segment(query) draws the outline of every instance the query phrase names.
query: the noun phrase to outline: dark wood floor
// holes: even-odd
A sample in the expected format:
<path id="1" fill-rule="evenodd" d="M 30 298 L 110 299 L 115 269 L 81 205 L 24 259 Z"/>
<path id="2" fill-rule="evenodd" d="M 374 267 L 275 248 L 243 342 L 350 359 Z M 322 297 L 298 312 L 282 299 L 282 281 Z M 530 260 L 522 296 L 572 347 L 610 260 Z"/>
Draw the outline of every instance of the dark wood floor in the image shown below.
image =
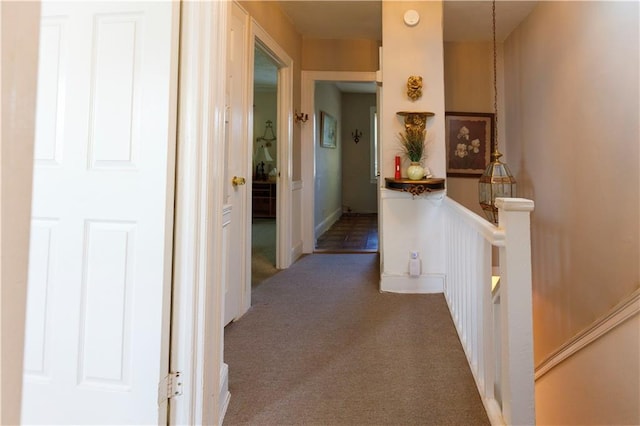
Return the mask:
<path id="1" fill-rule="evenodd" d="M 360 214 L 352 213 L 343 215 L 331 228 L 318 238 L 316 245 L 316 252 L 378 252 L 378 219 L 377 214 Z"/>

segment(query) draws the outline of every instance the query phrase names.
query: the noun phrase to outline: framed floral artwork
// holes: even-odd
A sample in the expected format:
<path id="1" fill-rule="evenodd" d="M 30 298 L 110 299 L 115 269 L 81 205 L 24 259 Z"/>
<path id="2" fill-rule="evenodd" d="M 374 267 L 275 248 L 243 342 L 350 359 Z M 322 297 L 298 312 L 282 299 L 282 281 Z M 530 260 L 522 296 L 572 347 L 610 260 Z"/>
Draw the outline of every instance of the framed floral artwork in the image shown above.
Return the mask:
<path id="1" fill-rule="evenodd" d="M 446 168 L 446 176 L 457 177 L 480 177 L 490 162 L 494 146 L 494 113 L 487 113 L 445 112 Z"/>
<path id="2" fill-rule="evenodd" d="M 320 115 L 320 146 L 327 148 L 336 148 L 337 144 L 337 123 L 335 118 L 329 114 L 321 110 Z"/>

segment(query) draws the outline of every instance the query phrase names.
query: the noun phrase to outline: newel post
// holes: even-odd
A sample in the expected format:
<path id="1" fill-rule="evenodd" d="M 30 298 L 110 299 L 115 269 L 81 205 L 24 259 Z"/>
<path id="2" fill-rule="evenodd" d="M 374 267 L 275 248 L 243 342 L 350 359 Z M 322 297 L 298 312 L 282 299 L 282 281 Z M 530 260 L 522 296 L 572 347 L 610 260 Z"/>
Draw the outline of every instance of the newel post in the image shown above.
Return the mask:
<path id="1" fill-rule="evenodd" d="M 499 227 L 505 231 L 505 244 L 500 250 L 501 284 L 500 295 L 502 338 L 502 407 L 504 419 L 508 425 L 535 425 L 535 417 L 532 302 L 532 286 L 530 212 L 535 208 L 532 200 L 518 198 L 497 198 L 496 203 L 499 210 Z"/>

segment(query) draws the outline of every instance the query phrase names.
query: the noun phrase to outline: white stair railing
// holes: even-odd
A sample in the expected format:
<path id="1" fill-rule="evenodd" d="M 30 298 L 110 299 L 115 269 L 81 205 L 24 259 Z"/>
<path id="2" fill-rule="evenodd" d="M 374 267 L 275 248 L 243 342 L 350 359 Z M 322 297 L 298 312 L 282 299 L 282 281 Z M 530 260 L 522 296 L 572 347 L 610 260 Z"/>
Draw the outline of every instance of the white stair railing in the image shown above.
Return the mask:
<path id="1" fill-rule="evenodd" d="M 444 292 L 450 311 L 480 394 L 492 424 L 525 425 L 535 424 L 531 271 L 530 214 L 533 209 L 533 201 L 524 199 L 512 198 L 498 199 L 499 215 L 499 227 L 494 225 L 447 197 L 444 203 L 446 210 L 446 279 Z M 499 247 L 500 275 L 499 281 L 492 290 L 492 246 Z"/>

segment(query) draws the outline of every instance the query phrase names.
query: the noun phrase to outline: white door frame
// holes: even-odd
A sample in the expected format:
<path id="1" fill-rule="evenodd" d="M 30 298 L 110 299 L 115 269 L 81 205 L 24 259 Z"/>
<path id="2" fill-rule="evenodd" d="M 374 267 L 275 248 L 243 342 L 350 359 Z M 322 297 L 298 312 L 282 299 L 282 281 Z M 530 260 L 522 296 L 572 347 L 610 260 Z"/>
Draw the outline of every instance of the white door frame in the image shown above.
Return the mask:
<path id="1" fill-rule="evenodd" d="M 227 367 L 223 362 L 223 330 L 224 288 L 220 272 L 223 268 L 222 251 L 225 106 L 227 35 L 229 7 L 227 2 L 182 2 L 177 162 L 173 305 L 171 359 L 171 372 L 181 371 L 182 395 L 170 400 L 170 424 L 221 424 L 229 400 Z"/>
<path id="2" fill-rule="evenodd" d="M 228 22 L 230 10 L 229 2 L 182 2 L 181 48 L 175 232 L 174 253 L 174 278 L 171 371 L 181 371 L 182 395 L 171 399 L 170 424 L 221 424 L 230 398 L 228 387 L 228 367 L 223 362 L 223 330 L 224 284 L 221 276 L 223 243 L 222 239 L 224 195 L 224 139 L 226 108 L 226 66 Z M 257 39 L 274 58 L 280 67 L 278 74 L 278 162 L 280 170 L 278 181 L 278 229 L 277 267 L 286 268 L 291 264 L 290 246 L 292 155 L 292 61 L 285 52 L 253 19 L 250 26 L 249 79 L 253 78 L 253 44 Z M 243 296 L 243 307 L 250 308 L 251 283 L 248 279 Z M 253 119 L 250 111 L 248 125 L 252 129 Z M 249 228 L 251 215 L 246 215 Z M 252 160 L 247 157 L 248 168 Z"/>
<path id="3" fill-rule="evenodd" d="M 288 268 L 292 264 L 291 241 L 291 217 L 292 213 L 291 202 L 292 174 L 293 113 L 293 61 L 286 52 L 255 20 L 251 18 L 250 31 L 250 62 L 249 79 L 253 82 L 254 50 L 255 44 L 259 44 L 264 51 L 271 57 L 278 67 L 277 100 L 277 127 L 276 132 L 277 142 L 277 161 L 279 172 L 276 189 L 277 209 L 276 267 L 280 269 Z M 253 116 L 251 111 L 249 125 L 253 130 Z M 247 289 L 250 294 L 251 284 L 249 280 Z"/>
<path id="4" fill-rule="evenodd" d="M 302 166 L 303 193 L 302 198 L 302 225 L 303 253 L 312 253 L 315 248 L 315 227 L 314 223 L 315 181 L 316 175 L 315 171 L 316 139 L 318 125 L 315 112 L 315 84 L 319 81 L 341 81 L 376 82 L 376 72 L 325 71 L 302 71 L 301 111 L 310 111 L 311 125 L 302 126 L 301 162 Z"/>

